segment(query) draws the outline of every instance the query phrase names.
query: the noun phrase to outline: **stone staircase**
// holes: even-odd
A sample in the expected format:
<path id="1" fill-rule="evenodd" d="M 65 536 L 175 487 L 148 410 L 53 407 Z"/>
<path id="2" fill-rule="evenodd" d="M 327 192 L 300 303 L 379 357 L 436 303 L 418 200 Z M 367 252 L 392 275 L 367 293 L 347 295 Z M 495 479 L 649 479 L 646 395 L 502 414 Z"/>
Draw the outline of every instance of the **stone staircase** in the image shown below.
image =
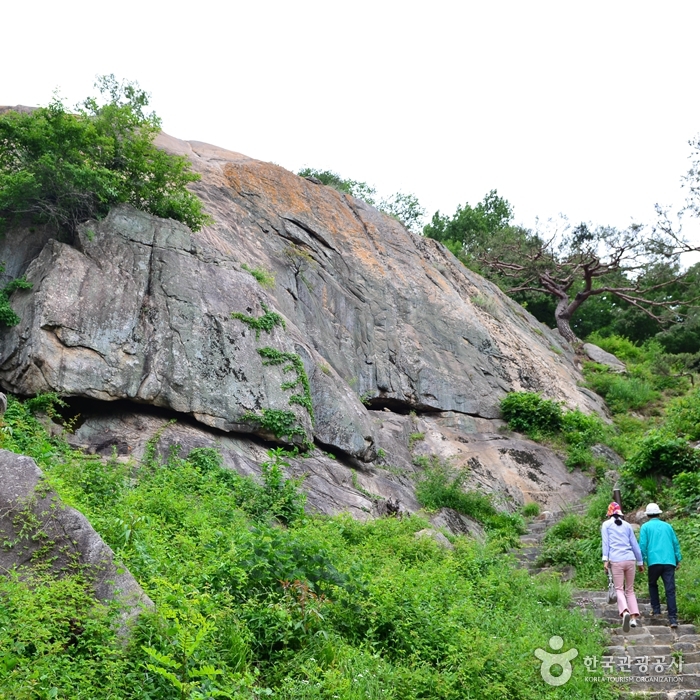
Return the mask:
<path id="1" fill-rule="evenodd" d="M 573 596 L 575 606 L 593 613 L 607 629 L 610 642 L 603 657 L 586 661 L 591 675 L 602 673 L 618 678 L 619 682 L 613 686 L 619 689 L 621 700 L 641 699 L 654 700 L 700 700 L 700 635 L 693 624 L 680 624 L 675 630 L 669 627 L 664 605 L 662 616 L 652 618 L 649 599 L 644 597 L 646 590 L 646 574 L 638 575 L 635 584 L 641 616 L 638 620 L 638 627 L 623 632 L 616 604 L 608 604 L 601 575 L 601 589 L 593 591 L 575 590 Z M 542 540 L 547 530 L 567 513 L 556 513 L 549 515 L 545 514 L 529 523 L 527 533 L 521 537 L 521 548 L 514 553 L 518 561 L 535 575 L 543 570 L 536 565 Z M 569 511 L 579 514 L 585 512 L 585 506 L 576 506 Z M 569 579 L 573 572 L 565 569 L 562 576 Z"/>

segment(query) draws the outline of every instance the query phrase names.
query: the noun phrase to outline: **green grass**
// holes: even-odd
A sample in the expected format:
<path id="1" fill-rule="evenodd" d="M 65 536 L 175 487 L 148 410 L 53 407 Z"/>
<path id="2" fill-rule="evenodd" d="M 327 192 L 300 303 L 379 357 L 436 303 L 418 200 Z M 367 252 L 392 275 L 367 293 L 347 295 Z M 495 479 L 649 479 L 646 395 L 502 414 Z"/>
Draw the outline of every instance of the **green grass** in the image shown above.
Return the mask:
<path id="1" fill-rule="evenodd" d="M 11 698 L 161 699 L 219 697 L 234 698 L 415 699 L 616 697 L 607 684 L 586 683 L 583 663 L 575 665 L 573 679 L 559 690 L 543 684 L 534 652 L 557 633 L 579 650 L 579 657 L 601 655 L 605 637 L 592 618 L 569 609 L 570 588 L 554 579 L 532 578 L 502 554 L 502 542 L 495 538 L 482 545 L 463 537 L 454 538 L 454 551 L 446 551 L 428 538 L 414 537 L 428 523 L 419 517 L 389 518 L 362 523 L 345 516 L 312 518 L 303 514 L 297 485 L 283 478 L 283 453 L 272 454 L 262 480 L 244 478 L 223 468 L 215 451 L 198 450 L 159 462 L 153 442 L 142 464 L 102 460 L 73 451 L 59 438 L 50 438 L 24 405 L 12 398 L 0 434 L 0 447 L 33 455 L 64 500 L 82 510 L 156 603 L 156 612 L 142 616 L 127 645 L 119 642 L 112 622 L 117 611 L 94 602 L 80 577 L 31 581 L 8 575 L 0 585 L 0 696 Z"/>
<path id="2" fill-rule="evenodd" d="M 524 521 L 520 515 L 503 512 L 496 509 L 489 495 L 478 491 L 468 491 L 463 487 L 468 473 L 453 468 L 447 463 L 434 456 L 429 457 L 416 458 L 415 462 L 422 467 L 423 471 L 416 486 L 416 497 L 424 508 L 432 511 L 447 507 L 468 516 L 481 523 L 491 533 L 494 546 L 497 541 L 503 550 L 517 545 L 519 535 L 525 532 Z"/>
<path id="3" fill-rule="evenodd" d="M 534 502 L 527 503 L 529 504 L 524 505 L 521 511 L 524 517 L 537 517 L 540 513 L 540 507 L 538 503 Z"/>
<path id="4" fill-rule="evenodd" d="M 261 267 L 250 268 L 247 264 L 243 263 L 241 266 L 243 270 L 249 272 L 261 286 L 267 289 L 273 289 L 275 285 L 275 278 L 273 274 Z"/>

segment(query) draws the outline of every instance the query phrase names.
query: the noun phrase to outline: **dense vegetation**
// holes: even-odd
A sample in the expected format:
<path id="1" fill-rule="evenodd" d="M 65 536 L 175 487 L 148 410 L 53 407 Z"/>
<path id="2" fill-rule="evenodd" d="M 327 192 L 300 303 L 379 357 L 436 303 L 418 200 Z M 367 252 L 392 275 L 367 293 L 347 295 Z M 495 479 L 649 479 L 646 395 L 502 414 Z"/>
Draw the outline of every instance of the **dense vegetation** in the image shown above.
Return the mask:
<path id="1" fill-rule="evenodd" d="M 83 511 L 156 603 L 156 612 L 143 614 L 126 644 L 115 633 L 116 607 L 94 601 L 85 571 L 59 580 L 44 572 L 27 579 L 11 574 L 0 580 L 0 696 L 11 698 L 287 698 L 397 698 L 469 698 L 614 697 L 607 684 L 584 683 L 581 664 L 565 687 L 556 691 L 542 682 L 534 649 L 545 646 L 551 635 L 560 634 L 583 655 L 600 654 L 603 637 L 593 620 L 567 608 L 571 590 L 555 577 L 532 578 L 501 553 L 505 542 L 497 535 L 483 545 L 462 537 L 453 538 L 454 551 L 444 550 L 429 538 L 414 537 L 428 523 L 417 517 L 382 519 L 363 524 L 346 517 L 307 517 L 297 483 L 284 479 L 284 452 L 271 452 L 259 482 L 222 468 L 219 454 L 208 448 L 159 459 L 156 435 L 141 463 L 106 460 L 71 450 L 61 437 L 51 439 L 31 411 L 52 406 L 51 398 L 24 404 L 11 397 L 0 435 L 0 447 L 33 456 L 65 501 Z M 476 503 L 495 534 L 502 530 L 487 502 Z M 434 495 L 450 484 L 435 478 L 427 490 Z"/>
<path id="2" fill-rule="evenodd" d="M 45 107 L 25 113 L 10 111 L 0 115 L 0 230 L 18 222 L 49 224 L 58 233 L 71 237 L 79 224 L 89 219 L 104 217 L 114 204 L 127 203 L 158 216 L 176 219 L 197 230 L 208 220 L 200 200 L 186 187 L 199 179 L 186 157 L 169 155 L 155 147 L 153 142 L 160 129 L 161 121 L 155 114 L 146 112 L 149 97 L 136 83 L 118 82 L 112 75 L 98 79 L 100 98 L 90 97 L 70 112 L 57 96 Z"/>

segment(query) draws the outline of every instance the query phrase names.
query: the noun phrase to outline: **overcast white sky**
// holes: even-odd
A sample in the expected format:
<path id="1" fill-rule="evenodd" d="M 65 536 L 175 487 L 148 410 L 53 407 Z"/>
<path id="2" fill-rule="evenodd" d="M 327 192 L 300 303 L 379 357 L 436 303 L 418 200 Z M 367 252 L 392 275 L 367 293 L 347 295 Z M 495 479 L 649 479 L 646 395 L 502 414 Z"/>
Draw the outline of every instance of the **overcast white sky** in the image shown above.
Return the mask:
<path id="1" fill-rule="evenodd" d="M 429 212 L 453 213 L 458 203 L 477 203 L 492 187 L 513 203 L 517 221 L 526 224 L 564 212 L 572 220 L 621 226 L 652 218 L 654 203 L 681 204 L 681 176 L 689 169 L 689 139 L 700 132 L 698 37 L 700 2 L 486 0 L 413 3 L 383 0 L 342 3 L 310 0 L 162 3 L 128 0 L 113 3 L 38 0 L 31 3 L 3 3 L 0 104 L 46 104 L 56 86 L 71 105 L 92 92 L 95 74 L 114 73 L 120 78 L 135 79 L 152 94 L 152 105 L 162 118 L 165 131 L 179 138 L 205 141 L 295 170 L 308 164 L 376 185 L 380 193 L 414 192 Z"/>

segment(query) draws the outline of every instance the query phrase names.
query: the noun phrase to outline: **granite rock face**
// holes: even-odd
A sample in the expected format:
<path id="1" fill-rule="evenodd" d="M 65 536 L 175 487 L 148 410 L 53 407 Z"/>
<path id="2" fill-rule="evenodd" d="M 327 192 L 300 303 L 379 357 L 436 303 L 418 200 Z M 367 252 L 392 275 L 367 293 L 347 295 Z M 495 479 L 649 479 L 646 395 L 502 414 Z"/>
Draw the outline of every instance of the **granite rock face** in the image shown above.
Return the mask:
<path id="1" fill-rule="evenodd" d="M 0 450 L 0 533 L 5 544 L 0 548 L 0 565 L 3 571 L 30 569 L 36 566 L 36 556 L 49 563 L 52 570 L 58 573 L 71 571 L 77 566 L 89 568 L 97 599 L 106 600 L 117 598 L 124 606 L 124 622 L 145 607 L 152 607 L 152 603 L 127 569 L 114 563 L 112 550 L 108 547 L 82 514 L 62 504 L 56 494 L 42 485 L 43 474 L 31 458 Z M 32 531 L 27 531 L 27 523 L 32 523 Z"/>
<path id="2" fill-rule="evenodd" d="M 6 386 L 26 395 L 47 391 L 108 401 L 124 399 L 168 408 L 225 431 L 254 432 L 274 439 L 248 417 L 263 409 L 292 412 L 309 439 L 313 433 L 310 414 L 301 406 L 288 403 L 293 391 L 282 386 L 290 379 L 284 365 L 266 366 L 258 350 L 265 347 L 299 356 L 311 378 L 311 398 L 318 412 L 315 434 L 318 441 L 361 458 L 372 457 L 374 439 L 367 413 L 354 392 L 324 362 L 289 322 L 258 333 L 244 322 L 230 317 L 233 311 L 254 319 L 275 305 L 250 274 L 220 260 L 214 260 L 198 248 L 189 230 L 177 222 L 161 220 L 129 208 L 118 208 L 104 221 L 83 227 L 79 234 L 81 250 L 51 239 L 26 271 L 33 289 L 17 296 L 15 307 L 23 322 L 3 333 L 2 376 Z"/>
<path id="3" fill-rule="evenodd" d="M 536 468 L 517 461 L 518 444 L 495 444 L 499 401 L 508 391 L 531 390 L 589 412 L 602 410 L 595 395 L 580 389 L 572 352 L 560 337 L 482 278 L 463 267 L 440 243 L 410 234 L 399 223 L 358 200 L 269 164 L 198 142 L 184 142 L 162 135 L 158 142 L 166 150 L 187 155 L 203 179 L 195 185 L 215 223 L 196 233 L 173 221 L 160 219 L 124 206 L 114 209 L 104 221 L 84 223 L 73 246 L 53 239 L 42 229 L 11 231 L 0 243 L 0 259 L 8 259 L 11 276 L 25 275 L 34 287 L 14 292 L 10 303 L 22 319 L 17 327 L 0 330 L 0 386 L 13 393 L 30 395 L 46 391 L 104 402 L 127 402 L 136 417 L 139 404 L 158 407 L 199 424 L 201 434 L 248 445 L 251 465 L 265 456 L 256 439 L 280 442 L 310 441 L 341 458 L 334 468 L 324 456 L 303 460 L 317 476 L 317 509 L 372 513 L 375 506 L 362 492 L 400 500 L 409 511 L 417 507 L 413 487 L 382 467 L 413 471 L 408 411 L 415 411 L 431 436 L 423 443 L 436 453 L 458 454 L 468 432 L 476 480 L 513 503 L 532 498 L 549 504 L 557 493 L 574 499 L 589 488 L 583 481 L 567 490 L 561 460 L 552 466 L 552 479 L 543 481 Z M 362 490 L 351 488 L 352 497 L 334 491 L 349 468 Z M 265 417 L 285 415 L 295 430 L 279 431 Z M 259 284 L 252 270 L 275 276 L 272 287 Z M 256 331 L 252 324 L 266 314 L 277 323 Z M 307 376 L 312 412 L 304 406 L 303 374 Z M 127 440 L 108 429 L 96 442 Z M 526 446 L 544 464 L 542 448 Z M 236 468 L 254 468 L 239 456 Z M 98 416 L 84 428 L 98 430 Z"/>

